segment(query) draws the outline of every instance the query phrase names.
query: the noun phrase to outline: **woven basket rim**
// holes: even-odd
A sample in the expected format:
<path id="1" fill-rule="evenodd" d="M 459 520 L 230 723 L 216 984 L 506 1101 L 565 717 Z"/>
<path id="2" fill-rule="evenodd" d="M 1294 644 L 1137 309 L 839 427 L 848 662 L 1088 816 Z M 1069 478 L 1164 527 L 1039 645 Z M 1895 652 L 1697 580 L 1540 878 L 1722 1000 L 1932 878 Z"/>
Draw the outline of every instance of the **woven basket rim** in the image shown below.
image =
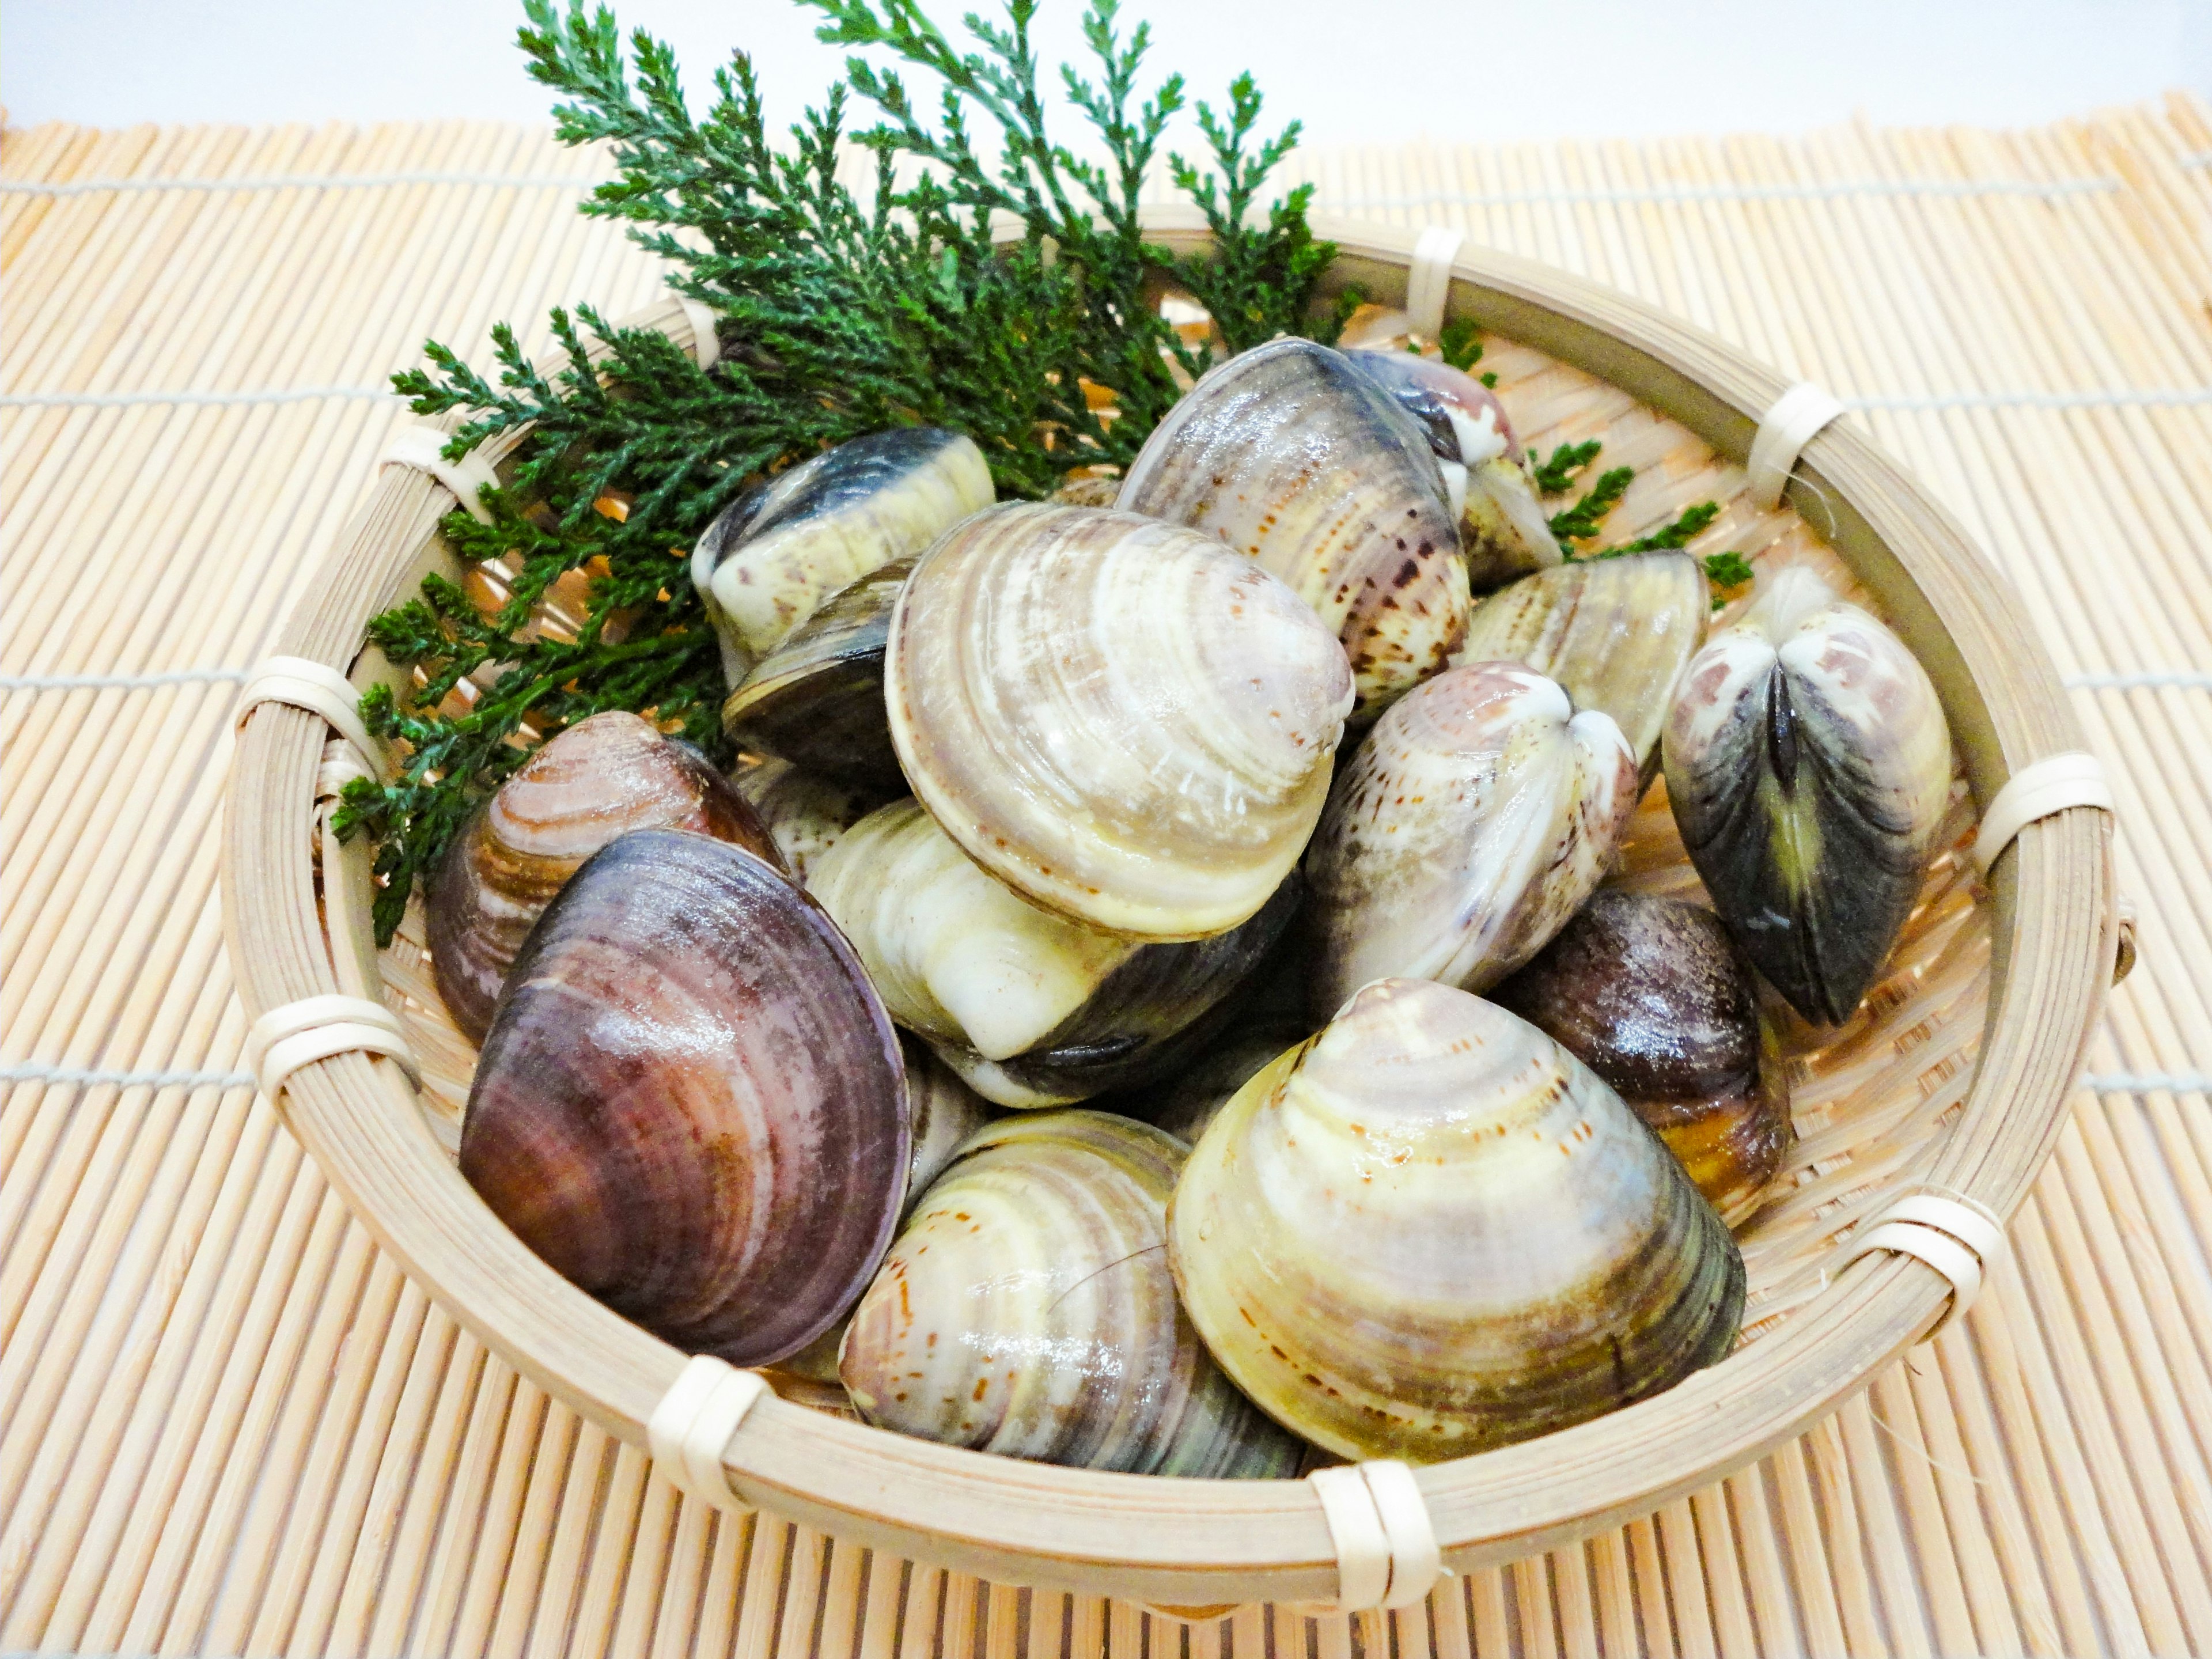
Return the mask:
<path id="1" fill-rule="evenodd" d="M 1173 1480 L 1056 1468 L 908 1439 L 769 1398 L 755 1409 L 725 1450 L 725 1469 L 738 1499 L 855 1541 L 994 1579 L 1180 1605 L 1324 1600 L 1335 1593 L 1335 1554 L 1315 1492 L 1304 1483 Z M 1416 1472 L 1449 1564 L 1503 1562 L 1618 1524 L 1745 1468 L 1869 1384 L 1942 1313 L 1949 1285 L 1923 1263 L 1898 1256 L 1855 1263 L 1778 1331 L 1665 1394 L 1574 1429 Z M 424 1127 L 395 1067 L 346 1054 L 295 1074 L 279 1109 L 356 1216 L 432 1297 L 520 1373 L 631 1444 L 685 1356 L 599 1306 L 529 1254 L 475 1198 Z M 1951 519 L 1866 438 L 1841 422 L 1811 441 L 1789 487 L 1791 505 L 1826 523 L 1829 544 L 1875 595 L 1936 680 L 1978 804 L 2023 764 L 2082 743 L 2056 671 L 2022 608 Z M 2109 830 L 2102 815 L 2073 811 L 2029 826 L 1992 876 L 1992 958 L 1987 1024 L 1966 1102 L 1924 1176 L 2010 1217 L 2051 1151 L 2113 961 Z M 1707 332 L 1613 289 L 1528 260 L 1463 245 L 1453 262 L 1449 311 L 1608 380 L 1741 462 L 1758 422 L 1790 382 Z M 233 763 L 223 872 L 227 941 L 248 1012 L 336 989 L 331 949 L 319 918 L 312 854 L 313 782 L 325 732 L 314 715 L 264 704 L 243 722 Z M 411 581 L 452 494 L 410 468 L 386 470 L 285 627 L 276 650 L 355 671 L 365 622 Z M 1325 285 L 1390 302 L 1403 295 L 1415 233 L 1316 218 L 1315 234 L 1340 246 Z M 1212 239 L 1195 209 L 1147 209 L 1146 233 L 1177 252 L 1204 252 Z M 693 344 L 688 313 L 671 298 L 627 321 Z M 495 462 L 520 438 L 506 434 L 484 451 Z"/>

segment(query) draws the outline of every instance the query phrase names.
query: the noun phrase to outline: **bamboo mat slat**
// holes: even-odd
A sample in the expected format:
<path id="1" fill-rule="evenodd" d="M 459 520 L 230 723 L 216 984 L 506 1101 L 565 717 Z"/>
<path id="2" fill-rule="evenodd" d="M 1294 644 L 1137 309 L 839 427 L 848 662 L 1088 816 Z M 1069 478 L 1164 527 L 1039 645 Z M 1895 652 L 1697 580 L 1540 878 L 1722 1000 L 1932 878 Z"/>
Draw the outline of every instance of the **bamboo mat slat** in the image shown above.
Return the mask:
<path id="1" fill-rule="evenodd" d="M 240 1073 L 244 1027 L 222 947 L 216 856 L 232 698 L 363 489 L 403 409 L 380 388 L 434 335 L 482 362 L 501 319 L 542 346 L 546 307 L 584 300 L 619 316 L 658 291 L 651 262 L 572 208 L 603 163 L 530 131 L 462 122 L 368 128 L 15 130 L 0 137 L 0 1650 L 228 1655 L 738 1655 L 749 1659 L 1581 1659 L 1581 1656 L 2212 1654 L 2212 112 L 2179 96 L 2027 132 L 1844 129 L 1807 137 L 1340 149 L 1293 157 L 1327 211 L 1443 224 L 1638 293 L 1832 390 L 1957 514 L 2026 599 L 2121 800 L 2120 880 L 2141 908 L 2139 967 L 2112 1000 L 2054 1161 L 2012 1229 L 2015 1252 L 1972 1316 L 1814 1431 L 1738 1477 L 1587 1543 L 1449 1582 L 1423 1607 L 1382 1618 L 1310 1620 L 1262 1607 L 1188 1627 L 1121 1603 L 992 1585 L 684 1501 L 644 1460 L 507 1371 L 380 1255 Z"/>

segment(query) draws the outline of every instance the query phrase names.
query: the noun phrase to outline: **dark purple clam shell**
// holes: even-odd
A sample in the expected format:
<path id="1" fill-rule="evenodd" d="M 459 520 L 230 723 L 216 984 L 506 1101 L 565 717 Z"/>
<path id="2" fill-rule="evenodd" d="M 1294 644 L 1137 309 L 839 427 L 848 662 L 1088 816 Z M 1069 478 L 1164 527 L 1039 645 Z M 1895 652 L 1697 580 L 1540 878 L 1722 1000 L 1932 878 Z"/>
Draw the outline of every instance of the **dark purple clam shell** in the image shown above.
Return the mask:
<path id="1" fill-rule="evenodd" d="M 483 1047 L 464 1121 L 459 1167 L 495 1213 L 553 1267 L 613 1309 L 683 1349 L 753 1366 L 790 1355 L 830 1328 L 859 1298 L 888 1248 L 904 1194 L 909 1150 L 909 1102 L 897 1036 L 856 958 L 825 913 L 763 860 L 728 843 L 690 832 L 650 830 L 623 835 L 589 860 L 544 912 L 509 975 Z"/>

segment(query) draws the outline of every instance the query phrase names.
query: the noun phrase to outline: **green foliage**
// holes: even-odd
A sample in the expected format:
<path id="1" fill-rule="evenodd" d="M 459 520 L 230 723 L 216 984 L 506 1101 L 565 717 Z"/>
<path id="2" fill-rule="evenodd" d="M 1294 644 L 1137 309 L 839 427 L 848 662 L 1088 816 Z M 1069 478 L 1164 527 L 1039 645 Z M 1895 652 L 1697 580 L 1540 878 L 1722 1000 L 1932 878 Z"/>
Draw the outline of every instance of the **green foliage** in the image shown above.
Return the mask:
<path id="1" fill-rule="evenodd" d="M 1091 71 L 1061 66 L 1060 84 L 1103 146 L 1103 160 L 1074 153 L 1050 133 L 1031 26 L 1038 0 L 1009 0 L 1000 21 L 969 15 L 958 47 L 909 0 L 799 0 L 823 15 L 820 38 L 855 50 L 842 83 L 774 145 L 753 64 L 741 53 L 718 72 L 704 112 L 688 107 L 671 48 L 641 31 L 625 44 L 610 10 L 528 0 L 520 38 L 532 76 L 553 90 L 562 142 L 608 144 L 617 168 L 582 210 L 628 223 L 632 239 L 668 264 L 672 286 L 716 313 L 721 358 L 709 373 L 656 331 L 619 329 L 585 307 L 551 319 L 567 366 L 542 374 L 502 326 L 489 375 L 432 342 L 426 367 L 393 377 L 418 414 L 463 413 L 448 454 L 528 424 L 488 526 L 456 512 L 444 528 L 463 559 L 520 561 L 512 603 L 489 620 L 441 582 L 371 625 L 374 641 L 429 681 L 407 704 L 373 698 L 365 716 L 404 757 L 398 781 L 349 785 L 339 830 L 378 837 L 381 937 L 470 811 L 521 760 L 529 738 L 604 708 L 636 709 L 718 751 L 719 658 L 683 555 L 714 516 L 759 479 L 837 442 L 897 424 L 929 423 L 966 432 L 982 447 L 1002 497 L 1043 495 L 1074 465 L 1127 464 L 1208 354 L 1183 342 L 1153 303 L 1165 284 L 1188 289 L 1232 352 L 1287 331 L 1333 341 L 1358 295 L 1316 313 L 1315 283 L 1336 252 L 1307 227 L 1308 186 L 1263 204 L 1265 181 L 1297 140 L 1297 124 L 1266 137 L 1249 76 L 1231 82 L 1225 110 L 1195 106 L 1203 159 L 1167 155 L 1168 171 L 1214 230 L 1213 257 L 1194 260 L 1146 244 L 1138 224 L 1139 195 L 1186 95 L 1179 75 L 1142 86 L 1149 29 L 1121 30 L 1115 0 L 1092 0 L 1082 22 Z M 542 637 L 529 626 L 530 607 L 563 574 L 589 566 L 597 577 L 574 640 Z M 872 187 L 856 193 L 836 176 L 841 143 L 873 153 Z M 441 698 L 470 676 L 486 687 L 464 713 L 438 713 Z M 934 85 L 931 119 L 895 68 L 878 67 L 868 52 Z M 874 125 L 848 131 L 855 103 Z"/>
<path id="2" fill-rule="evenodd" d="M 1623 496 L 1635 476 L 1632 468 L 1624 466 L 1607 470 L 1600 475 L 1590 489 L 1571 506 L 1553 515 L 1548 521 L 1553 533 L 1570 556 L 1581 556 L 1576 544 L 1590 540 L 1598 535 L 1603 520 Z"/>
<path id="3" fill-rule="evenodd" d="M 1547 459 L 1533 449 L 1528 454 L 1539 494 L 1553 497 L 1568 493 L 1577 477 L 1594 460 L 1602 446 L 1594 439 L 1580 444 L 1557 447 Z"/>
<path id="4" fill-rule="evenodd" d="M 1725 602 L 1725 595 L 1751 583 L 1756 575 L 1753 567 L 1738 553 L 1729 551 L 1705 556 L 1702 562 L 1714 594 L 1713 609 L 1719 610 Z"/>
<path id="5" fill-rule="evenodd" d="M 1642 551 L 1680 550 L 1719 517 L 1719 504 L 1710 501 L 1692 504 L 1662 528 L 1623 544 L 1595 551 L 1582 550 L 1576 544 L 1595 538 L 1606 514 L 1617 504 L 1634 477 L 1632 468 L 1619 467 L 1603 472 L 1583 498 L 1550 519 L 1550 526 L 1568 561 L 1601 560 Z M 1548 496 L 1566 494 L 1595 461 L 1601 447 L 1598 440 L 1556 447 L 1548 458 L 1529 453 L 1539 492 Z M 1753 580 L 1753 569 L 1740 554 L 1731 551 L 1705 556 L 1702 561 L 1717 610 L 1724 603 L 1723 595 Z"/>

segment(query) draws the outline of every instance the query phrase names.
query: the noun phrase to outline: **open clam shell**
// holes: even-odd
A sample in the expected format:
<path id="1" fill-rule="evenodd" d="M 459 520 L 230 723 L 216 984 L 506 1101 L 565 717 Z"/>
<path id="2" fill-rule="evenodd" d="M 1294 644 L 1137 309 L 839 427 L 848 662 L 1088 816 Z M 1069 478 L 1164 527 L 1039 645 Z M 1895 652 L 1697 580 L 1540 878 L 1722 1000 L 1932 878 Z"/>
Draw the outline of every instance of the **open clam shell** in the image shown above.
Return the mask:
<path id="1" fill-rule="evenodd" d="M 463 1121 L 459 1170 L 494 1212 L 551 1267 L 611 1307 L 685 1351 L 758 1365 L 797 1352 L 831 1326 L 861 1294 L 888 1245 L 908 1185 L 909 1103 L 896 1034 L 855 957 L 824 912 L 762 860 L 728 844 L 682 831 L 641 830 L 621 836 L 586 863 L 542 916 L 516 964 L 484 1044 Z"/>
<path id="2" fill-rule="evenodd" d="M 978 867 L 914 800 L 889 805 L 854 826 L 816 864 L 811 889 L 854 944 L 895 1021 L 928 1039 L 970 1085 L 1000 1105 L 1061 1104 L 1122 1085 L 1173 1059 L 1156 1052 L 1228 998 L 1259 963 L 1286 927 L 1299 897 L 1294 879 L 1253 918 L 1227 933 L 1188 943 L 1141 944 L 1086 927 L 1032 904 Z"/>
<path id="3" fill-rule="evenodd" d="M 884 660 L 892 611 L 913 561 L 900 559 L 867 574 L 832 596 L 757 663 L 726 699 L 720 712 L 725 732 L 741 749 L 787 760 L 832 781 L 865 791 L 902 793 L 905 786 L 890 738 L 884 696 Z"/>
<path id="4" fill-rule="evenodd" d="M 1691 659 L 1705 639 L 1710 612 L 1708 583 L 1696 559 L 1685 552 L 1656 551 L 1569 563 L 1522 579 L 1479 601 L 1454 664 L 1504 660 L 1522 663 L 1559 684 L 1578 709 L 1597 709 L 1614 720 L 1638 759 L 1640 781 L 1647 785 L 1658 770 L 1660 737 Z"/>
<path id="5" fill-rule="evenodd" d="M 1352 350 L 1346 357 L 1419 422 L 1443 467 L 1449 489 L 1455 499 L 1462 544 L 1472 586 L 1478 594 L 1532 572 L 1559 565 L 1564 556 L 1538 498 L 1534 478 L 1499 398 L 1480 381 L 1446 363 L 1401 351 Z"/>
<path id="6" fill-rule="evenodd" d="M 1771 1027 L 1762 1018 L 1750 963 L 1714 913 L 1684 900 L 1601 889 L 1543 951 L 1490 992 L 1491 999 L 1538 1026 L 1593 1069 L 1660 1137 L 1723 1219 L 1732 1225 L 1749 1217 L 1793 1142 L 1785 1064 Z"/>
<path id="7" fill-rule="evenodd" d="M 939 428 L 899 428 L 853 440 L 788 470 L 728 507 L 704 532 L 692 553 L 691 576 L 721 643 L 726 682 L 732 688 L 831 595 L 885 563 L 919 553 L 946 527 L 993 501 L 995 491 L 983 455 L 970 438 Z"/>
<path id="8" fill-rule="evenodd" d="M 1280 338 L 1212 367 L 1156 428 L 1125 476 L 1119 507 L 1195 528 L 1249 556 L 1287 583 L 1340 635 L 1352 665 L 1363 720 L 1441 667 L 1465 629 L 1470 596 L 1449 486 L 1421 428 L 1344 354 L 1299 338 Z"/>
<path id="9" fill-rule="evenodd" d="M 936 543 L 909 578 L 894 617 L 885 683 L 894 744 L 917 799 L 972 860 L 1038 904 L 1100 930 L 1142 939 L 1193 939 L 1226 931 L 1257 914 L 1292 869 L 1328 794 L 1329 766 L 1352 702 L 1351 674 L 1338 641 L 1293 592 L 1252 562 L 1191 531 L 1123 512 L 1070 507 L 1008 506 L 974 516 Z"/>
<path id="10" fill-rule="evenodd" d="M 1292 1476 L 1304 1449 L 1245 1401 L 1215 1366 L 1179 1307 L 1164 1254 L 1165 1210 L 1185 1149 L 1167 1134 L 1100 1112 L 1064 1111 L 1003 1120 L 981 1130 L 921 1201 L 854 1315 L 841 1350 L 840 1376 L 866 1419 L 900 1432 L 1014 1457 L 1091 1468 L 1207 1478 Z"/>
<path id="11" fill-rule="evenodd" d="M 1602 1082 L 1547 1035 L 1492 1003 L 1430 981 L 1387 980 L 1365 987 L 1315 1039 L 1287 1052 L 1249 1083 L 1205 1131 L 1179 1180 L 1170 1218 L 1170 1258 L 1187 1310 L 1220 1365 L 1261 1408 L 1298 1434 L 1348 1458 L 1454 1459 L 1568 1426 L 1664 1389 L 1729 1351 L 1744 1305 L 1745 1267 L 1725 1226 L 1659 1142 Z"/>
<path id="12" fill-rule="evenodd" d="M 643 827 L 690 830 L 732 842 L 775 863 L 781 860 L 767 826 L 706 757 L 632 714 L 611 710 L 583 720 L 550 738 L 472 814 L 434 872 L 425 903 L 427 940 L 440 993 L 456 1024 L 473 1041 L 482 1042 L 505 976 L 539 914 L 590 856 L 622 833 Z"/>
<path id="13" fill-rule="evenodd" d="M 1899 640 L 1867 611 L 1838 599 L 1817 576 L 1800 567 L 1773 579 L 1735 626 L 1717 632 L 1691 664 L 1662 738 L 1669 803 L 1685 845 L 1719 913 L 1767 980 L 1808 1020 L 1833 1024 L 1848 1018 L 1879 973 L 1916 900 L 1949 795 L 1953 754 L 1942 712 L 1929 676 Z"/>
<path id="14" fill-rule="evenodd" d="M 1638 799 L 1638 776 L 1632 752 L 1611 718 L 1593 709 L 1577 713 L 1558 684 L 1519 665 L 1488 663 L 1453 669 L 1394 705 L 1343 767 L 1304 866 L 1316 956 L 1310 984 L 1311 1012 L 1322 1018 L 1362 984 L 1389 975 L 1419 977 L 1480 991 L 1517 967 L 1552 937 L 1602 879 Z"/>

